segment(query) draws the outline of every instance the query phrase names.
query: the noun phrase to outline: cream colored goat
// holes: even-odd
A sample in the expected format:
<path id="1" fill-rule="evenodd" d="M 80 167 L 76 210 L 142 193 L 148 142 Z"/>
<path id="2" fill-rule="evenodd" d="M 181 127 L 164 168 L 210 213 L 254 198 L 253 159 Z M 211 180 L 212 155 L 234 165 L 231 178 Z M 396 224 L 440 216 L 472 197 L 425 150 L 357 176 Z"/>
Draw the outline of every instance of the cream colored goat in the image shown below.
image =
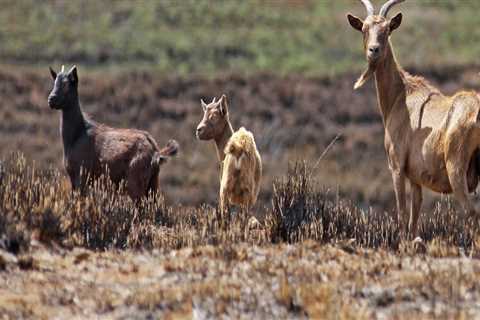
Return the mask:
<path id="1" fill-rule="evenodd" d="M 229 119 L 227 96 L 223 95 L 217 102 L 215 99 L 208 105 L 202 101 L 202 106 L 204 113 L 203 119 L 198 125 L 196 135 L 201 140 L 214 140 L 217 151 L 218 158 L 222 166 L 221 177 L 220 200 L 220 206 L 222 211 L 228 208 L 229 204 L 238 205 L 248 210 L 255 204 L 259 193 L 262 170 L 261 158 L 255 144 L 253 134 L 242 127 L 235 133 Z"/>
<path id="2" fill-rule="evenodd" d="M 223 212 L 231 204 L 237 205 L 248 210 L 256 203 L 260 188 L 260 183 L 262 172 L 262 167 L 261 158 L 255 143 L 253 134 L 242 127 L 231 136 L 224 151 L 225 153 L 225 158 L 223 162 L 223 166 L 220 191 L 220 205 Z"/>

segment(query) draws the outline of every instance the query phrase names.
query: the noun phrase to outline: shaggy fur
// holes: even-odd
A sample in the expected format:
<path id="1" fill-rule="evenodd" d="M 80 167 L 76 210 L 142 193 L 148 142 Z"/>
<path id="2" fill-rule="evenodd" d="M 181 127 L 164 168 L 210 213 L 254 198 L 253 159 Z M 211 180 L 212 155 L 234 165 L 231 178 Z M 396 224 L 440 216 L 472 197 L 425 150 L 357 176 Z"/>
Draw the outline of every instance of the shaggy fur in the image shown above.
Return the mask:
<path id="1" fill-rule="evenodd" d="M 159 187 L 158 179 L 160 167 L 169 157 L 175 155 L 178 149 L 178 143 L 172 140 L 161 150 L 151 135 L 147 132 L 134 129 L 115 129 L 86 118 L 80 107 L 78 96 L 78 79 L 75 66 L 67 73 L 63 71 L 57 75 L 52 69 L 51 73 L 55 83 L 48 100 L 50 108 L 62 110 L 61 131 L 64 149 L 64 164 L 73 188 L 85 191 L 86 186 L 101 175 L 107 173 L 113 182 L 118 185 L 121 181 L 125 181 L 129 196 L 133 199 L 137 199 L 148 194 L 149 191 L 156 192 Z"/>
<path id="2" fill-rule="evenodd" d="M 252 207 L 256 202 L 260 188 L 260 183 L 262 172 L 262 165 L 261 158 L 255 143 L 253 134 L 242 127 L 232 135 L 227 144 L 225 151 L 225 158 L 223 162 L 223 167 L 220 191 L 220 205 L 223 211 L 231 204 L 237 205 L 247 209 Z"/>
<path id="3" fill-rule="evenodd" d="M 479 121 L 480 101 L 479 96 L 473 92 L 460 92 L 452 96 L 445 96 L 421 77 L 414 77 L 403 70 L 396 61 L 390 41 L 390 34 L 401 25 L 402 13 L 389 20 L 385 16 L 369 15 L 364 21 L 348 14 L 349 24 L 363 34 L 366 57 L 369 64 L 368 71 L 363 74 L 355 86 L 361 86 L 368 78 L 368 74 L 374 74 L 376 83 L 378 102 L 385 129 L 385 146 L 395 191 L 399 226 L 402 231 L 406 233 L 406 178 L 411 184 L 411 206 L 409 224 L 409 233 L 411 237 L 416 236 L 419 213 L 422 201 L 422 186 L 441 193 L 453 193 L 468 214 L 475 214 L 476 210 L 468 195 L 478 184 L 479 171 L 480 125 Z M 386 6 L 401 2 L 392 0 Z"/>

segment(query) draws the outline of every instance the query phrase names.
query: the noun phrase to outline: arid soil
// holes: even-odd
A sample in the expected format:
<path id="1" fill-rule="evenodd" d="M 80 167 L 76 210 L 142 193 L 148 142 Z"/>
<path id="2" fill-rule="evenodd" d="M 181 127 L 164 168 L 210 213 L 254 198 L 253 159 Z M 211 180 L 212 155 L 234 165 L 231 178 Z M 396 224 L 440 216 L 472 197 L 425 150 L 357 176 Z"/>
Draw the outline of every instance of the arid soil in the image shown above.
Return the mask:
<path id="1" fill-rule="evenodd" d="M 377 107 L 373 83 L 369 83 L 364 89 L 355 92 L 352 88 L 358 74 L 348 74 L 332 78 L 307 78 L 299 76 L 280 77 L 267 74 L 251 76 L 228 74 L 211 78 L 196 76 L 185 78 L 169 77 L 151 72 L 104 73 L 100 71 L 88 72 L 79 67 L 80 97 L 84 110 L 97 120 L 117 127 L 134 127 L 149 130 L 161 145 L 171 138 L 177 139 L 181 146 L 179 157 L 164 167 L 161 177 L 163 190 L 169 200 L 175 204 L 198 205 L 205 202 L 215 204 L 218 191 L 218 165 L 213 144 L 196 140 L 194 130 L 202 115 L 199 99 L 209 100 L 224 93 L 229 96 L 231 120 L 235 128 L 243 126 L 254 132 L 264 164 L 264 176 L 260 198 L 266 206 L 270 203 L 273 179 L 285 172 L 290 161 L 301 160 L 315 163 L 332 139 L 340 133 L 340 138 L 319 165 L 314 173 L 322 184 L 365 208 L 372 207 L 391 210 L 394 204 L 392 188 L 383 147 L 383 128 Z M 62 147 L 59 135 L 59 113 L 48 108 L 46 98 L 52 85 L 48 69 L 43 71 L 9 67 L 0 67 L 0 157 L 5 157 L 13 151 L 20 151 L 42 168 L 52 166 L 62 168 Z M 462 88 L 480 89 L 480 81 L 475 68 L 463 67 L 415 72 L 426 75 L 448 95 Z M 432 200 L 427 193 L 425 208 L 432 208 Z"/>
<path id="2" fill-rule="evenodd" d="M 46 248 L 38 243 L 26 254 L 15 256 L 0 250 L 0 313 L 3 319 L 71 319 L 75 318 L 128 319 L 203 319 L 217 317 L 245 319 L 301 318 L 322 319 L 460 319 L 480 317 L 480 261 L 465 257 L 449 258 L 448 253 L 429 248 L 425 256 L 419 248 L 411 248 L 416 253 L 395 255 L 386 251 L 358 249 L 347 243 L 322 246 L 309 241 L 294 245 L 256 246 L 241 244 L 230 246 L 205 246 L 165 252 L 155 250 L 151 252 L 116 251 L 94 252 L 83 249 L 66 250 L 58 248 Z M 433 257 L 447 253 L 446 257 Z"/>

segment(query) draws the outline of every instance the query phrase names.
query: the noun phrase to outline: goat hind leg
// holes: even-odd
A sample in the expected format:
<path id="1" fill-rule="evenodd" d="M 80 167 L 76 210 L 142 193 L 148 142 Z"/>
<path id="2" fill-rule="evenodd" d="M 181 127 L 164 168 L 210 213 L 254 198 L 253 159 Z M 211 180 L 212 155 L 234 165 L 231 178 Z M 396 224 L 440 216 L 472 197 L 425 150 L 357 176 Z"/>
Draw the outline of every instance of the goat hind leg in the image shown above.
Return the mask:
<path id="1" fill-rule="evenodd" d="M 138 201 L 142 197 L 148 195 L 148 184 L 150 183 L 151 171 L 150 162 L 148 157 L 137 157 L 131 161 L 128 171 L 126 179 L 127 185 L 127 189 L 128 193 L 132 200 Z"/>
<path id="2" fill-rule="evenodd" d="M 410 210 L 409 231 L 409 235 L 411 239 L 417 236 L 418 220 L 420 212 L 422 202 L 423 198 L 422 193 L 422 186 L 411 182 L 411 206 Z"/>
<path id="3" fill-rule="evenodd" d="M 462 207 L 467 217 L 477 216 L 477 211 L 474 205 L 468 196 L 469 191 L 468 190 L 467 180 L 466 173 L 466 168 L 456 168 L 453 162 L 447 160 L 447 170 L 450 183 L 453 193 L 455 197 Z M 458 161 L 457 161 L 454 163 L 467 163 Z"/>

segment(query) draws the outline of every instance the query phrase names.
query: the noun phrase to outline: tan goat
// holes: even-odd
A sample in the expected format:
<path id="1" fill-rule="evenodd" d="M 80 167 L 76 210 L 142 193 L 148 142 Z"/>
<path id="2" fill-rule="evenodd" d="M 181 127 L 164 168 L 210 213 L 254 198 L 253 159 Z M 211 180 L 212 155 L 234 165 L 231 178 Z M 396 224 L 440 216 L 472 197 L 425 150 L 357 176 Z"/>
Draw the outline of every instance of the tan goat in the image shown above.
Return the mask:
<path id="1" fill-rule="evenodd" d="M 261 158 L 256 146 L 253 134 L 242 127 L 236 132 L 234 132 L 229 119 L 227 97 L 224 94 L 216 103 L 215 99 L 208 105 L 201 101 L 204 112 L 204 116 L 197 128 L 197 137 L 201 140 L 214 140 L 216 144 L 218 158 L 222 165 L 221 174 L 220 201 L 220 207 L 222 211 L 226 210 L 230 204 L 237 205 L 248 210 L 250 208 L 255 205 L 260 189 L 260 182 L 262 174 L 262 167 Z"/>
<path id="2" fill-rule="evenodd" d="M 422 186 L 441 193 L 453 193 L 464 209 L 470 215 L 476 214 L 476 209 L 467 194 L 476 189 L 480 172 L 479 160 L 480 134 L 479 112 L 480 108 L 480 97 L 474 92 L 460 92 L 452 96 L 445 96 L 421 77 L 412 76 L 403 70 L 396 60 L 390 40 L 391 33 L 400 26 L 402 19 L 401 12 L 391 19 L 386 19 L 390 7 L 404 0 L 390 0 L 382 6 L 379 15 L 375 15 L 372 5 L 369 0 L 361 0 L 367 9 L 368 15 L 365 21 L 348 13 L 347 17 L 351 26 L 362 33 L 368 68 L 362 75 L 355 85 L 355 89 L 360 88 L 373 74 L 375 78 L 378 102 L 385 129 L 385 146 L 395 191 L 399 226 L 402 232 L 406 232 L 406 203 L 405 178 L 411 182 L 411 207 L 409 223 L 409 234 L 414 237 L 417 232 L 417 224 L 422 201 Z"/>

